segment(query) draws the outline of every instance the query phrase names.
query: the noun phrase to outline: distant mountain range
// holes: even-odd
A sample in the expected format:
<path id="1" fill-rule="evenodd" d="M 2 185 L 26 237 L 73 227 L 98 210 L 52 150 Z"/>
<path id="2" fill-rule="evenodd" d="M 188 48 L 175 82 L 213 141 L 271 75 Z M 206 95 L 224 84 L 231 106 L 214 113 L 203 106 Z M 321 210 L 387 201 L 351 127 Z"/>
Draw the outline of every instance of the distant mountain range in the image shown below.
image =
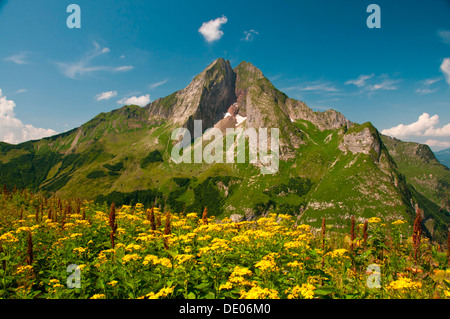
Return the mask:
<path id="1" fill-rule="evenodd" d="M 446 168 L 450 168 L 450 148 L 446 149 L 436 152 L 435 153 L 436 158 L 440 161 L 439 162 L 446 166 L 448 167 Z"/>
<path id="2" fill-rule="evenodd" d="M 187 87 L 143 107 L 127 105 L 107 113 L 102 113 L 83 125 L 68 132 L 51 137 L 15 145 L 0 142 L 0 183 L 21 188 L 25 187 L 68 198 L 77 197 L 120 204 L 141 202 L 145 204 L 156 203 L 174 211 L 201 212 L 206 205 L 211 215 L 250 219 L 271 212 L 289 213 L 297 216 L 299 222 L 307 222 L 319 228 L 322 216 L 326 216 L 328 224 L 341 228 L 348 227 L 352 214 L 360 221 L 368 217 L 379 216 L 388 220 L 405 219 L 412 223 L 417 206 L 424 211 L 424 225 L 427 232 L 433 239 L 442 241 L 447 234 L 450 217 L 449 189 L 450 175 L 448 168 L 440 163 L 428 146 L 399 140 L 384 136 L 369 122 L 362 124 L 352 123 L 337 111 L 315 112 L 302 102 L 291 98 L 274 87 L 258 68 L 247 62 L 242 62 L 234 69 L 225 59 L 217 59 L 193 79 Z M 225 132 L 227 128 L 280 128 L 280 166 L 275 174 L 261 174 L 261 163 L 174 163 L 170 155 L 176 142 L 171 137 L 174 129 L 182 127 L 194 134 L 194 120 L 201 120 L 203 129 L 215 127 Z"/>

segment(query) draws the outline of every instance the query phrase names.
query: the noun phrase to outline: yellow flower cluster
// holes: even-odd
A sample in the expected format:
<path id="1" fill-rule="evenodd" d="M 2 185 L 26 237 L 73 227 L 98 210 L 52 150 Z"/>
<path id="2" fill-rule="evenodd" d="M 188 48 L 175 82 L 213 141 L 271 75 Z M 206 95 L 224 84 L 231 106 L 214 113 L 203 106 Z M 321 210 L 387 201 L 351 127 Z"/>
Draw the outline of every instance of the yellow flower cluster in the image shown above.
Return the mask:
<path id="1" fill-rule="evenodd" d="M 332 258 L 345 257 L 349 258 L 347 256 L 343 256 L 347 253 L 347 250 L 345 249 L 336 249 L 334 250 L 329 252 L 324 256 L 330 256 Z"/>
<path id="2" fill-rule="evenodd" d="M 142 258 L 143 257 L 141 257 L 137 254 L 128 254 L 126 255 L 122 258 L 122 261 L 125 263 L 132 261 L 136 261 Z"/>
<path id="3" fill-rule="evenodd" d="M 76 248 L 74 248 L 73 251 L 74 253 L 78 253 L 79 254 L 84 253 L 87 249 L 88 248 L 78 247 Z"/>
<path id="4" fill-rule="evenodd" d="M 263 288 L 256 285 L 254 285 L 249 291 L 241 290 L 240 297 L 240 299 L 279 299 L 277 291 L 275 289 Z"/>
<path id="5" fill-rule="evenodd" d="M 212 240 L 212 241 L 210 246 L 206 246 L 199 249 L 199 255 L 211 253 L 223 253 L 227 251 L 231 251 L 233 250 L 230 246 L 228 240 L 221 238 L 217 238 L 217 237 Z"/>
<path id="6" fill-rule="evenodd" d="M 157 293 L 151 292 L 147 294 L 144 296 L 139 297 L 138 299 L 142 299 L 146 298 L 151 299 L 155 299 L 164 298 L 173 293 L 174 287 L 164 287 Z"/>
<path id="7" fill-rule="evenodd" d="M 279 254 L 277 253 L 271 253 L 262 258 L 264 259 L 255 264 L 255 267 L 259 269 L 264 272 L 269 271 L 275 271 L 279 270 L 275 261 L 275 258 L 279 256 Z"/>
<path id="8" fill-rule="evenodd" d="M 193 259 L 194 257 L 193 255 L 187 254 L 178 254 L 175 258 L 179 264 L 182 264 Z"/>
<path id="9" fill-rule="evenodd" d="M 252 271 L 247 268 L 238 266 L 235 266 L 235 267 L 227 282 L 219 287 L 219 290 L 226 289 L 231 289 L 233 286 L 233 284 L 239 286 L 253 286 L 253 283 L 244 278 L 244 276 L 250 276 L 252 275 Z"/>
<path id="10" fill-rule="evenodd" d="M 284 293 L 288 294 L 288 299 L 295 299 L 300 297 L 300 296 L 305 299 L 313 299 L 314 295 L 314 291 L 316 288 L 312 285 L 308 283 L 304 284 L 300 285 L 302 286 L 297 285 L 293 287 L 291 291 L 290 292 L 288 288 Z"/>
<path id="11" fill-rule="evenodd" d="M 173 267 L 171 262 L 170 259 L 166 258 L 158 258 L 157 256 L 153 255 L 148 255 L 144 258 L 143 265 L 147 265 L 151 262 L 154 265 L 159 265 L 169 268 Z"/>
<path id="12" fill-rule="evenodd" d="M 388 289 L 400 290 L 407 289 L 417 289 L 421 288 L 422 284 L 421 282 L 416 282 L 411 280 L 413 279 L 407 278 L 402 277 L 395 281 L 393 281 L 389 284 Z"/>
<path id="13" fill-rule="evenodd" d="M 368 223 L 378 223 L 382 220 L 380 218 L 376 217 L 372 217 L 368 219 Z"/>

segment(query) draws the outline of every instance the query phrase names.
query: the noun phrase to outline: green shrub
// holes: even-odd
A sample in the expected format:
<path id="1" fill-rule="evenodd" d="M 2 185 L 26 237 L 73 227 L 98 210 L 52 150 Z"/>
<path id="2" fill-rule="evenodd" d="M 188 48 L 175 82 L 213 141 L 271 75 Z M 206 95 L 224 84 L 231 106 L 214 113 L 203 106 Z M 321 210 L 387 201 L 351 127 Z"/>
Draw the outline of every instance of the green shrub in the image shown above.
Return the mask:
<path id="1" fill-rule="evenodd" d="M 141 160 L 140 167 L 143 169 L 149 165 L 151 163 L 159 162 L 163 162 L 163 158 L 162 155 L 159 150 L 155 150 L 151 152 L 150 152 L 146 157 Z"/>

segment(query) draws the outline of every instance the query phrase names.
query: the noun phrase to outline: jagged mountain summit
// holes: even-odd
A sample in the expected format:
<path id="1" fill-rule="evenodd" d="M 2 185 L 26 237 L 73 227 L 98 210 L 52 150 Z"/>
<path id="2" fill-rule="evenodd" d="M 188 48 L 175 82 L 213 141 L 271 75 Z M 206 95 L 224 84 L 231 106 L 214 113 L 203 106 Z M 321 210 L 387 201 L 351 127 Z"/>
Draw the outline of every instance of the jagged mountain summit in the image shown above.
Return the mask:
<path id="1" fill-rule="evenodd" d="M 373 216 L 382 216 L 388 220 L 405 219 L 412 222 L 417 206 L 423 210 L 426 229 L 433 238 L 441 239 L 446 235 L 449 218 L 448 191 L 450 180 L 448 169 L 437 161 L 427 146 L 414 143 L 408 143 L 382 136 L 371 123 L 357 124 L 350 121 L 337 111 L 315 112 L 302 102 L 291 98 L 274 87 L 258 68 L 247 62 L 242 62 L 234 68 L 221 57 L 213 62 L 184 88 L 143 107 L 129 105 L 97 116 L 83 125 L 68 132 L 39 140 L 15 145 L 0 143 L 0 183 L 10 186 L 25 187 L 65 197 L 79 197 L 120 204 L 141 202 L 147 205 L 155 201 L 166 208 L 180 212 L 201 211 L 206 205 L 211 215 L 230 216 L 234 219 L 252 219 L 270 212 L 288 213 L 297 216 L 298 220 L 319 225 L 323 216 L 338 228 L 347 226 L 353 214 L 360 221 Z M 280 160 L 278 171 L 273 174 L 262 174 L 257 163 L 205 163 L 176 163 L 170 158 L 175 142 L 171 137 L 175 128 L 184 128 L 193 134 L 198 120 L 202 123 L 202 132 L 214 127 L 224 131 L 228 128 L 279 128 Z M 416 147 L 423 151 L 412 151 Z"/>

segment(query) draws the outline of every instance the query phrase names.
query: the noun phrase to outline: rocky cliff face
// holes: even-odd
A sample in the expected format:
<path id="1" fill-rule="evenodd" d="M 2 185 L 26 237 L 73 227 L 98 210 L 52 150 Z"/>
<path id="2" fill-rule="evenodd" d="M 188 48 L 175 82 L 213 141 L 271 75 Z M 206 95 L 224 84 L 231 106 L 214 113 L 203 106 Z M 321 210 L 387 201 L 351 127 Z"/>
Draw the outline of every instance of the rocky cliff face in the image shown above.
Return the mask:
<path id="1" fill-rule="evenodd" d="M 229 62 L 218 58 L 194 79 L 187 87 L 169 96 L 155 101 L 146 107 L 150 119 L 157 120 L 165 119 L 170 121 L 175 125 L 186 127 L 193 133 L 193 120 L 202 120 L 203 130 L 214 126 L 222 129 L 239 126 L 243 128 L 280 128 L 280 146 L 281 156 L 288 158 L 292 155 L 293 150 L 302 144 L 302 132 L 292 123 L 298 119 L 309 121 L 322 130 L 330 130 L 353 125 L 341 114 L 333 110 L 329 110 L 325 112 L 315 112 L 304 103 L 290 98 L 285 94 L 275 88 L 259 69 L 247 62 L 242 62 L 233 70 Z"/>
<path id="2" fill-rule="evenodd" d="M 339 149 L 346 153 L 350 151 L 354 154 L 361 153 L 372 155 L 373 159 L 378 159 L 381 149 L 381 142 L 378 137 L 373 132 L 370 128 L 366 127 L 359 131 L 349 132 L 345 134 L 341 143 L 339 146 Z"/>
<path id="3" fill-rule="evenodd" d="M 208 66 L 203 72 L 196 76 L 192 82 L 184 89 L 176 92 L 165 98 L 157 100 L 146 107 L 149 112 L 149 118 L 159 117 L 169 119 L 173 124 L 188 128 L 193 134 L 193 120 L 202 120 L 203 130 L 214 126 L 223 116 L 231 105 L 236 102 L 235 87 L 236 76 L 231 67 L 229 62 L 222 59 L 218 59 Z"/>

